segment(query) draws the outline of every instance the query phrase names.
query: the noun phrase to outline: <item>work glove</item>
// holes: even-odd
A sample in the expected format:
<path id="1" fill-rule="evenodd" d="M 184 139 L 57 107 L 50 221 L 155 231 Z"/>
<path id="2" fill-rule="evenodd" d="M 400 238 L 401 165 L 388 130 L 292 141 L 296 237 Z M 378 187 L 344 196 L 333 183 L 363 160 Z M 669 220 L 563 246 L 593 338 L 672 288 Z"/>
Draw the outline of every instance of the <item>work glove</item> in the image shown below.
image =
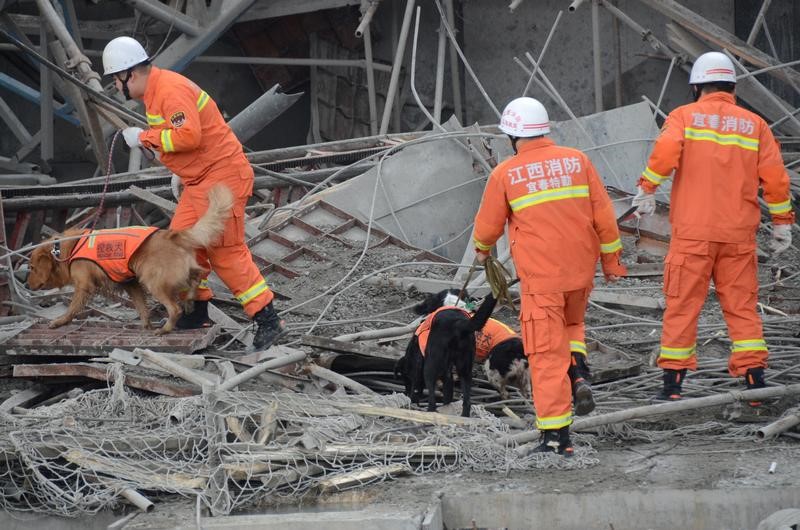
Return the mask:
<path id="1" fill-rule="evenodd" d="M 128 127 L 122 131 L 123 137 L 127 145 L 131 148 L 141 147 L 143 145 L 140 140 L 139 137 L 143 130 L 142 128 L 136 127 Z"/>
<path id="2" fill-rule="evenodd" d="M 772 239 L 770 246 L 774 254 L 778 254 L 786 250 L 791 246 L 792 240 L 791 224 L 779 224 L 777 225 L 773 224 L 772 235 Z"/>
<path id="3" fill-rule="evenodd" d="M 171 184 L 170 182 L 172 193 L 176 201 L 179 200 L 181 192 L 181 180 L 179 176 L 173 173 L 172 172 L 171 180 Z"/>
<path id="4" fill-rule="evenodd" d="M 637 207 L 635 214 L 638 216 L 654 214 L 655 208 L 655 198 L 653 193 L 648 193 L 639 185 L 637 195 L 632 199 L 631 206 Z"/>

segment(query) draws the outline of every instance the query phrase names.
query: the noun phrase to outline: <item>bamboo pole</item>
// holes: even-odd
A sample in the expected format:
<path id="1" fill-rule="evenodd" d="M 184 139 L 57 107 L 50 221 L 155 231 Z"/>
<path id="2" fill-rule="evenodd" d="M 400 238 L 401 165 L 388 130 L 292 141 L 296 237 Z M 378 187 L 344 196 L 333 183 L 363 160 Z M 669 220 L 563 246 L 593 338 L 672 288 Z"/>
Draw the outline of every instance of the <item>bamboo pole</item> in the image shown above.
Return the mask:
<path id="1" fill-rule="evenodd" d="M 786 386 L 775 386 L 750 390 L 734 391 L 705 397 L 688 399 L 638 407 L 576 420 L 572 425 L 571 430 L 576 431 L 586 430 L 596 427 L 659 415 L 693 410 L 732 403 L 738 401 L 758 401 L 785 396 L 800 394 L 800 383 Z M 537 430 L 527 432 L 519 433 L 502 437 L 497 441 L 504 445 L 511 443 L 521 444 L 533 441 L 540 436 Z"/>

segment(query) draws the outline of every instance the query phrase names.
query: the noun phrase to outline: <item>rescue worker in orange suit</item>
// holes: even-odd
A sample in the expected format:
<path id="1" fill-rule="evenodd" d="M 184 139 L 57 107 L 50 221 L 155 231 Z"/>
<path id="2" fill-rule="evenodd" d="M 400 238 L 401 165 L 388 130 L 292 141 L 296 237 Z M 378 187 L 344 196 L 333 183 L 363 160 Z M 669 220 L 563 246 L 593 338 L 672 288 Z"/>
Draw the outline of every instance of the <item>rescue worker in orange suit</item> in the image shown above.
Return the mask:
<path id="1" fill-rule="evenodd" d="M 475 222 L 474 241 L 479 262 L 484 263 L 496 241 L 501 237 L 507 222 L 512 257 L 520 280 L 521 302 L 520 322 L 525 353 L 528 357 L 537 427 L 544 434 L 538 451 L 572 455 L 573 449 L 568 430 L 572 420 L 572 393 L 568 372 L 571 362 L 570 327 L 582 324 L 599 257 L 607 281 L 614 281 L 628 272 L 620 262 L 622 247 L 611 201 L 593 165 L 585 154 L 577 150 L 556 145 L 546 136 L 550 131 L 548 113 L 540 102 L 532 98 L 522 97 L 511 101 L 504 110 L 499 128 L 510 137 L 516 155 L 496 166 L 489 178 Z"/>
<path id="2" fill-rule="evenodd" d="M 209 271 L 213 270 L 233 293 L 247 314 L 258 325 L 253 344 L 256 349 L 267 349 L 282 332 L 284 326 L 272 304 L 273 294 L 254 262 L 244 239 L 245 205 L 252 193 L 254 174 L 241 144 L 223 118 L 214 100 L 204 91 L 184 76 L 151 65 L 147 54 L 139 42 L 129 37 L 118 37 L 109 42 L 103 53 L 104 74 L 113 76 L 117 88 L 129 99 L 143 100 L 149 129 L 131 127 L 123 130 L 123 136 L 129 147 L 149 149 L 159 154 L 161 163 L 179 177 L 184 186 L 170 228 L 180 230 L 194 225 L 208 207 L 207 191 L 219 182 L 228 186 L 236 199 L 232 214 L 226 225 L 222 236 L 216 245 L 198 252 L 198 262 Z M 213 294 L 204 278 L 197 293 L 192 312 L 182 315 L 177 327 L 184 329 L 209 326 L 208 304 Z"/>
<path id="3" fill-rule="evenodd" d="M 791 226 L 795 219 L 790 200 L 789 179 L 784 167 L 779 146 L 763 118 L 736 105 L 734 64 L 725 54 L 710 51 L 698 57 L 691 70 L 689 81 L 696 101 L 680 107 L 669 114 L 638 184 L 640 189 L 633 202 L 638 214 L 652 214 L 655 208 L 654 192 L 674 171 L 670 210 L 672 229 L 670 248 L 665 259 L 664 290 L 666 301 L 658 364 L 663 370 L 663 389 L 656 399 L 679 400 L 687 369 L 697 369 L 696 342 L 698 318 L 706 298 L 709 280 L 713 278 L 732 344 L 728 368 L 733 377 L 744 377 L 748 389 L 765 387 L 764 371 L 767 366 L 768 351 L 762 332 L 762 323 L 756 311 L 758 286 L 755 236 L 760 220 L 758 189 L 760 183 L 772 220 L 772 248 L 777 254 L 791 246 Z"/>

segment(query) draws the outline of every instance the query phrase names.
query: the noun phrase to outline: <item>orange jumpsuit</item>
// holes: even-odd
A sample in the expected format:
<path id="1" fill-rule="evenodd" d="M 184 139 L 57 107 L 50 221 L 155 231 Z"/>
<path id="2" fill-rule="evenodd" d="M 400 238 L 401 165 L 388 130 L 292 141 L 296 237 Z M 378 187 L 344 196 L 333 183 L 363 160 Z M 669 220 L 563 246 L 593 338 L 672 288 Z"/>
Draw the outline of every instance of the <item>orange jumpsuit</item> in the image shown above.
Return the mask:
<path id="1" fill-rule="evenodd" d="M 142 244 L 159 229 L 155 227 L 135 226 L 129 226 L 121 229 L 86 231 L 85 236 L 79 240 L 69 257 L 69 262 L 84 259 L 94 262 L 104 271 L 111 281 L 120 283 L 131 280 L 137 276 L 129 268 L 130 259 Z"/>
<path id="2" fill-rule="evenodd" d="M 219 183 L 227 185 L 234 195 L 235 201 L 231 217 L 227 222 L 222 237 L 214 246 L 198 251 L 198 263 L 209 271 L 213 270 L 230 289 L 250 318 L 272 301 L 273 294 L 252 258 L 244 238 L 245 205 L 252 194 L 254 175 L 240 143 L 224 120 L 216 104 L 208 94 L 184 76 L 152 66 L 143 98 L 150 128 L 141 133 L 140 140 L 144 146 L 160 151 L 162 163 L 181 178 L 184 188 L 170 226 L 173 230 L 182 230 L 194 225 L 208 208 L 207 194 L 210 188 Z M 210 300 L 213 295 L 204 277 L 197 292 L 197 300 Z"/>
<path id="3" fill-rule="evenodd" d="M 582 324 L 598 258 L 606 275 L 626 275 L 626 270 L 619 260 L 622 247 L 611 201 L 594 167 L 586 155 L 577 150 L 555 145 L 549 138 L 536 138 L 520 144 L 518 154 L 498 165 L 489 177 L 480 208 L 475 219 L 474 238 L 476 251 L 487 253 L 502 234 L 508 220 L 512 256 L 521 284 L 521 324 L 523 341 L 530 368 L 533 398 L 539 430 L 559 429 L 572 423 L 571 386 L 568 375 L 570 360 L 570 341 Z"/>
<path id="4" fill-rule="evenodd" d="M 672 226 L 670 249 L 665 259 L 664 288 L 667 304 L 663 319 L 659 366 L 666 369 L 696 369 L 697 320 L 706 298 L 709 282 L 713 278 L 732 343 L 729 371 L 732 376 L 743 376 L 749 368 L 766 367 L 768 353 L 762 330 L 762 323 L 756 311 L 758 287 L 755 236 L 760 219 L 758 196 L 759 182 L 774 224 L 794 223 L 789 191 L 789 178 L 784 168 L 779 146 L 767 124 L 759 116 L 736 105 L 734 96 L 723 91 L 704 95 L 696 102 L 676 108 L 667 118 L 639 183 L 645 191 L 652 192 L 675 171 L 671 198 L 670 219 Z"/>
<path id="5" fill-rule="evenodd" d="M 491 351 L 494 347 L 507 340 L 518 337 L 517 333 L 512 330 L 509 326 L 491 317 L 482 329 L 475 333 L 476 343 L 476 362 L 483 362 L 488 358 Z"/>

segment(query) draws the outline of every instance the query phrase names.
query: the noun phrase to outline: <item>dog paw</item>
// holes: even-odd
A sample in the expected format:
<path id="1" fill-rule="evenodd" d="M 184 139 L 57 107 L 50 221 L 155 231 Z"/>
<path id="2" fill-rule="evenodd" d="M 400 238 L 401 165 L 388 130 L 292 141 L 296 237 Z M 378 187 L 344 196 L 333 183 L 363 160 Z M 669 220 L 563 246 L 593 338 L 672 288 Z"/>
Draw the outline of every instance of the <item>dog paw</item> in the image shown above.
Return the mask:
<path id="1" fill-rule="evenodd" d="M 166 334 L 172 331 L 172 326 L 165 325 L 155 331 L 155 335 L 161 336 Z"/>
<path id="2" fill-rule="evenodd" d="M 68 322 L 60 319 L 57 320 L 51 321 L 48 325 L 49 329 L 54 329 L 62 326 Z"/>

